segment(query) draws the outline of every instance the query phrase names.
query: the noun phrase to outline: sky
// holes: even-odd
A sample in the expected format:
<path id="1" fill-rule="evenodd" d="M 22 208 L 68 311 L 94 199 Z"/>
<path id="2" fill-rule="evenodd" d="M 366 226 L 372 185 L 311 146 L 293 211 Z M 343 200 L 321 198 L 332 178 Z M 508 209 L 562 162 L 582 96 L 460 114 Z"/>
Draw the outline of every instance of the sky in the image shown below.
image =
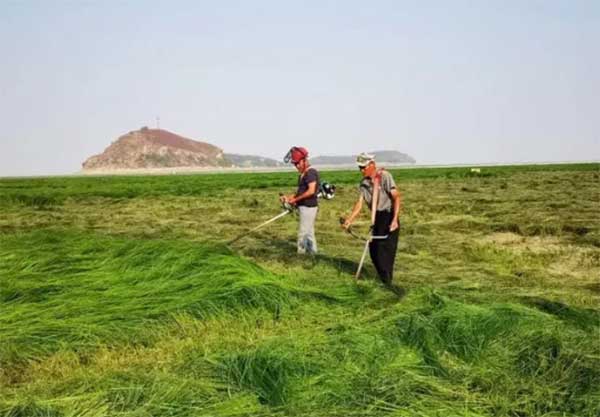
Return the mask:
<path id="1" fill-rule="evenodd" d="M 22 1 L 0 0 L 0 176 L 67 174 L 78 172 L 85 158 L 100 153 L 121 135 L 144 126 L 155 127 L 159 116 L 160 127 L 189 138 L 207 141 L 231 153 L 254 154 L 280 159 L 292 145 L 307 147 L 311 155 L 345 155 L 374 150 L 396 150 L 410 154 L 421 164 L 505 163 L 600 160 L 600 0 L 380 1 L 278 1 L 274 0 L 230 1 Z"/>

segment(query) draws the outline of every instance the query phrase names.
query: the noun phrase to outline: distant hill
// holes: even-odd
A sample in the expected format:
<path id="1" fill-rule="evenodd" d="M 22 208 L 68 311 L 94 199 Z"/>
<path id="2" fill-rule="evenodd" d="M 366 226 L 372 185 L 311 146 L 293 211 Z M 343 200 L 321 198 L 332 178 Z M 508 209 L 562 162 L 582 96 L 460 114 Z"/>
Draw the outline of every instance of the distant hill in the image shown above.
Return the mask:
<path id="1" fill-rule="evenodd" d="M 224 153 L 224 158 L 228 161 L 235 167 L 282 167 L 286 165 L 282 162 L 278 161 L 274 159 L 258 156 L 252 155 L 244 155 Z"/>
<path id="2" fill-rule="evenodd" d="M 224 156 L 222 149 L 208 143 L 185 138 L 165 130 L 144 127 L 139 130 L 130 132 L 120 137 L 100 154 L 88 158 L 82 165 L 83 171 L 92 171 L 96 170 L 105 171 L 135 169 L 173 168 L 180 167 L 228 167 L 232 165 Z"/>
<path id="3" fill-rule="evenodd" d="M 370 153 L 375 155 L 376 162 L 380 164 L 413 164 L 417 161 L 412 157 L 406 154 L 396 151 L 383 150 L 385 151 L 374 151 Z M 351 165 L 355 164 L 356 155 L 349 156 L 319 156 L 309 159 L 313 165 L 331 166 L 334 165 Z"/>
<path id="4" fill-rule="evenodd" d="M 102 152 L 87 159 L 82 165 L 83 171 L 88 173 L 101 172 L 113 172 L 133 170 L 160 169 L 166 168 L 173 169 L 216 168 L 275 168 L 282 167 L 289 168 L 291 166 L 275 159 L 254 155 L 245 155 L 225 153 L 220 148 L 209 143 L 186 138 L 166 130 L 143 127 L 141 129 L 122 135 Z M 415 159 L 406 154 L 395 151 L 374 151 L 378 163 L 391 165 L 396 164 L 415 164 Z M 349 166 L 355 164 L 355 156 L 319 156 L 310 159 L 312 164 L 326 166 Z"/>

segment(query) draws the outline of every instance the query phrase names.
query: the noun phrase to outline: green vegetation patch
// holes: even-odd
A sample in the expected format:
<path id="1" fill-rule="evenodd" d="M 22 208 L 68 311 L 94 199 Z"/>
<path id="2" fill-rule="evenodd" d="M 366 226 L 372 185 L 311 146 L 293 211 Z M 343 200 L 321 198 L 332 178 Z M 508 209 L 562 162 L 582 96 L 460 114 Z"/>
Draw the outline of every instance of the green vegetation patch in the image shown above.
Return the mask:
<path id="1" fill-rule="evenodd" d="M 95 345 L 100 339 L 104 343 L 119 342 L 147 343 L 153 339 L 152 331 L 147 326 L 153 322 L 167 319 L 174 313 L 187 312 L 199 317 L 222 311 L 239 311 L 249 308 L 262 308 L 275 313 L 289 305 L 297 292 L 283 284 L 280 278 L 249 262 L 234 255 L 225 248 L 187 242 L 114 238 L 90 233 L 41 231 L 31 233 L 0 236 L 0 301 L 3 313 L 0 317 L 0 337 L 3 341 L 0 350 L 1 364 L 54 351 L 63 343 L 75 348 Z"/>
<path id="2" fill-rule="evenodd" d="M 341 416 L 598 417 L 600 413 L 600 341 L 598 221 L 598 164 L 554 166 L 482 167 L 479 174 L 467 168 L 405 169 L 393 170 L 405 204 L 394 281 L 402 290 L 395 294 L 380 286 L 368 260 L 361 281 L 353 280 L 363 245 L 340 231 L 338 217 L 347 213 L 356 198 L 357 170 L 326 172 L 321 177 L 340 186 L 335 199 L 322 203 L 316 228 L 320 254 L 313 258 L 295 256 L 296 220 L 292 215 L 240 240 L 230 250 L 219 244 L 278 214 L 277 192 L 294 189 L 296 173 L 59 178 L 0 180 L 0 416 Z M 356 229 L 366 233 L 369 224 L 358 222 Z"/>

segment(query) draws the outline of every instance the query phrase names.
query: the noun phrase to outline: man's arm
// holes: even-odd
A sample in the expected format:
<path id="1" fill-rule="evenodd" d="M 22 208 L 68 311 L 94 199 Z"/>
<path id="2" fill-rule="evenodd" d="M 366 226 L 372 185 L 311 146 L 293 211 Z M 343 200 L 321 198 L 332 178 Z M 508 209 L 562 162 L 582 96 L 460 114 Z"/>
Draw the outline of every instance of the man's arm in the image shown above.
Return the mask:
<path id="1" fill-rule="evenodd" d="M 290 196 L 287 198 L 287 202 L 291 204 L 297 204 L 297 201 L 298 202 L 311 197 L 317 192 L 317 183 L 318 182 L 314 181 L 308 184 L 308 189 L 303 193 L 299 195 L 295 196 Z"/>
<path id="2" fill-rule="evenodd" d="M 390 224 L 390 232 L 395 231 L 399 226 L 398 222 L 398 218 L 402 206 L 401 195 L 399 191 L 394 187 L 390 192 L 393 202 L 393 216 L 392 221 Z"/>
<path id="3" fill-rule="evenodd" d="M 342 225 L 343 229 L 348 229 L 353 222 L 354 220 L 359 214 L 362 208 L 363 201 L 363 197 L 362 194 L 361 194 L 356 202 L 353 207 L 351 214 L 347 217 Z"/>

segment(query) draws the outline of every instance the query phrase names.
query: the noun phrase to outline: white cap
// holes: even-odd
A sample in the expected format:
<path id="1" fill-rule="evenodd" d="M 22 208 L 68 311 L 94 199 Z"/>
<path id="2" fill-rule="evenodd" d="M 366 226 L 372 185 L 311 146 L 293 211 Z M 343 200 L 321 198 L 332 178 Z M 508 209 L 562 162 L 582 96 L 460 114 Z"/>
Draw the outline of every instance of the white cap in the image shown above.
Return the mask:
<path id="1" fill-rule="evenodd" d="M 356 162 L 359 167 L 363 167 L 368 165 L 369 163 L 374 162 L 375 162 L 375 155 L 369 154 L 365 152 L 363 152 L 356 157 Z"/>

